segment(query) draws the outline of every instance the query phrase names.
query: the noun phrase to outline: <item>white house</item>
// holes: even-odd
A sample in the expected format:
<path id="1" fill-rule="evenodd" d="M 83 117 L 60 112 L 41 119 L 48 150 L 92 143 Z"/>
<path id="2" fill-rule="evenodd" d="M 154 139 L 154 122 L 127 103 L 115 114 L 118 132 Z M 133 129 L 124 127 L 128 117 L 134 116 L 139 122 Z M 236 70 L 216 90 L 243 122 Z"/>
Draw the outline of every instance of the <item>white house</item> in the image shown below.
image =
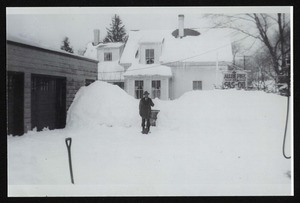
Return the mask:
<path id="1" fill-rule="evenodd" d="M 85 56 L 97 59 L 99 61 L 98 66 L 98 80 L 106 81 L 107 82 L 118 85 L 122 88 L 124 89 L 124 78 L 123 76 L 124 70 L 123 66 L 119 65 L 119 60 L 123 51 L 124 47 L 124 43 L 118 42 L 104 43 L 100 42 L 100 31 L 96 29 L 94 31 L 94 42 L 90 42 L 87 46 L 87 48 L 84 55 Z"/>
<path id="2" fill-rule="evenodd" d="M 98 69 L 98 79 L 119 85 L 129 94 L 137 98 L 141 98 L 144 91 L 148 91 L 151 97 L 165 100 L 178 98 L 186 92 L 194 90 L 211 90 L 225 84 L 225 76 L 230 71 L 228 67 L 233 61 L 230 33 L 221 29 L 218 30 L 214 29 L 202 32 L 198 29 L 192 29 L 184 28 L 184 15 L 178 15 L 178 29 L 172 30 L 144 30 L 130 31 L 128 39 L 125 45 L 121 43 L 99 43 L 99 30 L 94 30 L 94 43 L 89 43 L 84 56 L 94 57 L 99 60 Z"/>
<path id="3" fill-rule="evenodd" d="M 228 65 L 232 63 L 233 58 L 232 54 L 231 43 L 228 33 L 225 33 L 220 30 L 213 30 L 201 33 L 199 29 L 184 29 L 184 15 L 179 15 L 179 22 L 178 29 L 174 30 L 150 30 L 130 31 L 128 40 L 121 56 L 120 63 L 124 68 L 125 91 L 129 94 L 137 98 L 141 97 L 143 91 L 149 91 L 152 98 L 157 97 L 164 100 L 171 99 L 176 99 L 186 92 L 193 90 L 210 90 L 222 85 L 223 79 L 223 72 L 228 70 Z"/>

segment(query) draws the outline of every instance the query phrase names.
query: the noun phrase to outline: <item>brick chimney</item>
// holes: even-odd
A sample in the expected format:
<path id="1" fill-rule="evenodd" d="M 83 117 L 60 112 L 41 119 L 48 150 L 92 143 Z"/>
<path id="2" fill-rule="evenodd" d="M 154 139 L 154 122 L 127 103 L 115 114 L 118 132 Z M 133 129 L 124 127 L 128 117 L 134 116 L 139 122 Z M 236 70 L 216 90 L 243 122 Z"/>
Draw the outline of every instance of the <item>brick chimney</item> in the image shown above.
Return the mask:
<path id="1" fill-rule="evenodd" d="M 184 37 L 184 15 L 180 14 L 179 16 L 178 14 L 178 37 L 180 37 L 180 38 Z"/>
<path id="2" fill-rule="evenodd" d="M 98 45 L 100 41 L 100 30 L 98 29 L 94 29 L 94 43 L 93 41 L 94 46 Z"/>

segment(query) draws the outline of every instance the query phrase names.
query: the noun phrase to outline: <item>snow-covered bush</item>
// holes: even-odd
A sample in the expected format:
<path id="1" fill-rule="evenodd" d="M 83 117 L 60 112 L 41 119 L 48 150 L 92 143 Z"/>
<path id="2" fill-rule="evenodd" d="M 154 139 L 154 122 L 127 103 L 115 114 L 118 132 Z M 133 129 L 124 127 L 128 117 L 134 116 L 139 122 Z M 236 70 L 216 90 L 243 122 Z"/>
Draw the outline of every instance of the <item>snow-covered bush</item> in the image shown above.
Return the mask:
<path id="1" fill-rule="evenodd" d="M 258 90 L 265 90 L 263 91 L 268 92 L 277 93 L 278 89 L 277 91 L 276 82 L 273 80 L 268 80 L 266 81 L 253 81 L 252 84 L 253 87 Z"/>

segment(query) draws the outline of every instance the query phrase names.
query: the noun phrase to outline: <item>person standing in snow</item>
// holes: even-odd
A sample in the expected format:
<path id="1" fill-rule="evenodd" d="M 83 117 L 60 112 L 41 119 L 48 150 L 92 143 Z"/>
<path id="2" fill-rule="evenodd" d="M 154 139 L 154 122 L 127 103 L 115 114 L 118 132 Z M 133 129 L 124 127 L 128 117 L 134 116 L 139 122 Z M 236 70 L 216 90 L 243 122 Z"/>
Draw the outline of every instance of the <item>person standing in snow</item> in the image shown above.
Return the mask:
<path id="1" fill-rule="evenodd" d="M 139 107 L 139 113 L 142 118 L 142 125 L 141 123 L 142 129 L 142 133 L 147 135 L 150 129 L 150 120 L 151 110 L 151 106 L 154 106 L 154 104 L 151 99 L 151 98 L 147 97 L 149 96 L 149 94 L 146 90 L 143 95 L 144 97 L 140 100 Z M 147 122 L 147 128 L 145 128 L 145 122 Z"/>

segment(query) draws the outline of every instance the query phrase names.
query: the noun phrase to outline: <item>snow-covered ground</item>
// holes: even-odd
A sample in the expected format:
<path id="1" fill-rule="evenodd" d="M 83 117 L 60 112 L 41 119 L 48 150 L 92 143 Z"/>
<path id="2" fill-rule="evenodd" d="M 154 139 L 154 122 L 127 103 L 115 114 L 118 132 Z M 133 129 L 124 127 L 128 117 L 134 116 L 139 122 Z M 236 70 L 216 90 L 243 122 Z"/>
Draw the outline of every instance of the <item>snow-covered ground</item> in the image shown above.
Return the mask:
<path id="1" fill-rule="evenodd" d="M 286 111 L 286 98 L 281 96 L 262 92 L 237 90 L 194 91 L 185 94 L 177 100 L 169 101 L 154 100 L 154 109 L 159 109 L 157 126 L 151 128 L 151 133 L 147 135 L 141 134 L 140 120 L 138 112 L 138 101 L 127 94 L 117 86 L 101 82 L 95 82 L 89 86 L 81 88 L 68 112 L 67 125 L 65 129 L 53 130 L 46 130 L 40 132 L 31 131 L 19 137 L 8 136 L 8 196 L 157 196 L 162 196 L 243 195 L 293 195 L 293 182 L 292 159 L 286 160 L 282 154 L 282 144 L 284 132 Z M 68 161 L 67 147 L 64 140 L 68 137 L 72 138 L 71 148 L 74 179 L 75 185 L 71 184 Z M 291 134 L 288 130 L 286 149 L 287 155 L 291 155 Z"/>

